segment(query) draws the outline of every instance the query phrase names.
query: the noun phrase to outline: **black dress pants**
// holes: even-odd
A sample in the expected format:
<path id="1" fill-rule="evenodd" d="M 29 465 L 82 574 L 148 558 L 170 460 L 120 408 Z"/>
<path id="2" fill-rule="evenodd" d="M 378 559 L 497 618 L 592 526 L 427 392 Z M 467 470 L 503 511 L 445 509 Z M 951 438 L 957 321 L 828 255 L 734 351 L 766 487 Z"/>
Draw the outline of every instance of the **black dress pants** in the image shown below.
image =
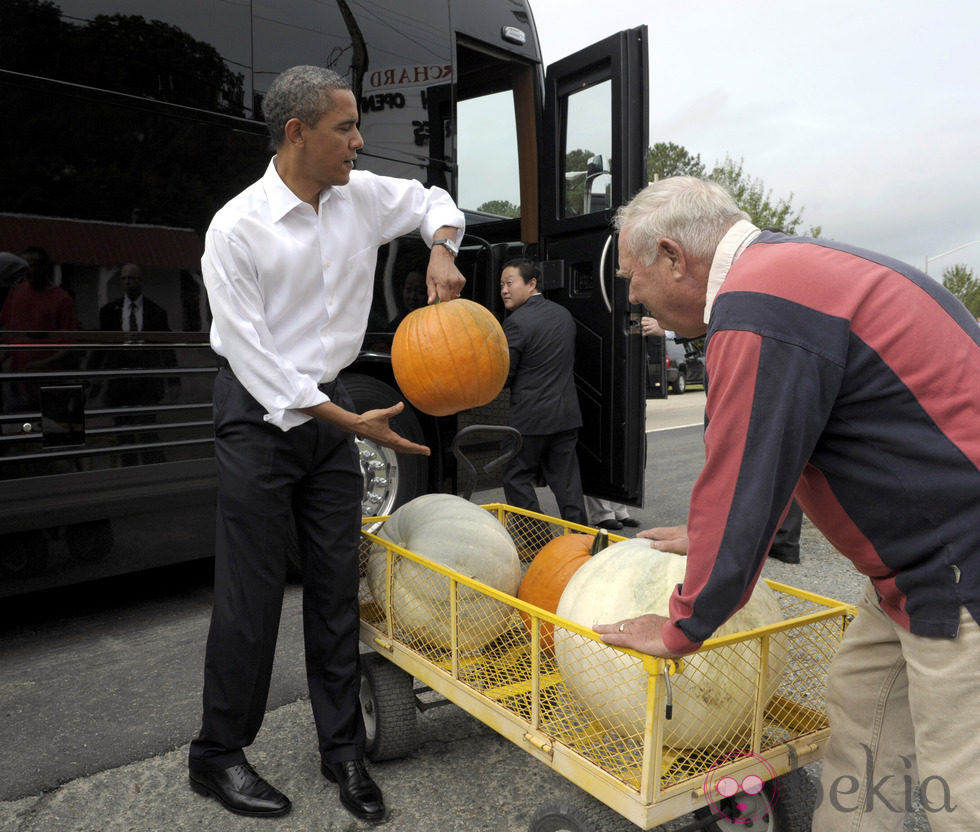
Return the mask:
<path id="1" fill-rule="evenodd" d="M 588 525 L 588 521 L 576 449 L 578 430 L 574 429 L 552 434 L 538 435 L 524 435 L 521 448 L 517 455 L 506 464 L 503 475 L 503 483 L 506 502 L 511 505 L 540 513 L 540 507 L 535 490 L 535 481 L 540 467 L 547 484 L 555 496 L 562 520 Z"/>
<path id="2" fill-rule="evenodd" d="M 358 549 L 363 482 L 353 436 L 315 418 L 285 432 L 263 421 L 265 412 L 227 368 L 216 377 L 214 395 L 215 450 L 218 474 L 218 496 L 214 604 L 206 651 L 202 729 L 190 749 L 190 767 L 220 769 L 245 761 L 243 749 L 252 743 L 262 723 L 270 684 L 286 576 L 288 553 L 295 533 L 302 559 L 304 643 L 309 690 L 322 760 L 334 762 L 363 757 L 364 729 L 358 699 L 359 683 Z M 340 383 L 326 393 L 338 405 L 353 411 L 353 403 Z"/>
<path id="3" fill-rule="evenodd" d="M 769 551 L 768 555 L 791 562 L 798 562 L 800 554 L 800 543 L 803 515 L 802 509 L 797 501 L 793 499 L 783 523 L 776 533 Z"/>

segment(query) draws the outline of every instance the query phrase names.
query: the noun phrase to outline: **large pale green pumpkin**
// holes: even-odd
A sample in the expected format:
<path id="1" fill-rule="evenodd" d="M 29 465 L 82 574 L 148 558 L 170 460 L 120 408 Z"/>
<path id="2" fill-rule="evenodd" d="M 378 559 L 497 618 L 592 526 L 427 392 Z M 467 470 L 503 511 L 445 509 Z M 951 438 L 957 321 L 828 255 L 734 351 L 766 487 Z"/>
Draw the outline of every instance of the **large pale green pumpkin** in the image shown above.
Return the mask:
<path id="1" fill-rule="evenodd" d="M 499 522 L 486 510 L 455 495 L 431 494 L 419 497 L 397 509 L 378 532 L 379 536 L 426 558 L 510 595 L 516 595 L 521 579 L 520 559 L 510 536 Z M 450 580 L 429 568 L 396 554 L 392 577 L 392 613 L 395 626 L 401 637 L 443 649 L 451 648 Z M 458 644 L 462 651 L 477 651 L 513 626 L 513 608 L 461 584 L 458 588 Z M 377 603 L 384 608 L 386 599 L 385 582 L 386 556 L 383 547 L 375 545 L 369 554 L 367 566 L 368 584 Z"/>
<path id="2" fill-rule="evenodd" d="M 686 558 L 652 549 L 647 540 L 633 539 L 616 543 L 588 560 L 571 578 L 559 601 L 556 614 L 587 627 L 650 613 L 669 616 L 669 599 L 676 585 L 683 582 Z M 733 646 L 686 656 L 684 673 L 672 676 L 673 716 L 664 723 L 664 744 L 678 748 L 700 747 L 723 741 L 745 731 L 753 717 L 755 681 L 760 649 L 759 638 Z M 555 628 L 555 654 L 566 684 L 603 727 L 623 737 L 643 735 L 648 677 L 639 660 L 560 628 Z M 764 581 L 759 581 L 749 602 L 714 634 L 721 637 L 783 620 L 777 597 Z M 767 702 L 777 688 L 788 658 L 785 635 L 773 637 L 764 695 Z"/>

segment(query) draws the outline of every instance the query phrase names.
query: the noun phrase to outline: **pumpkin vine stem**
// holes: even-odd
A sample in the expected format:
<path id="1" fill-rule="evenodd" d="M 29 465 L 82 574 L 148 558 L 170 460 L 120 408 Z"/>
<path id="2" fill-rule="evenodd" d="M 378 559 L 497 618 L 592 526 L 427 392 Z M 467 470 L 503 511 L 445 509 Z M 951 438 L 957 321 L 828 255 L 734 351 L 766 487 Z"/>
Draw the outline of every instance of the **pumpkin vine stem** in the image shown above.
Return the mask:
<path id="1" fill-rule="evenodd" d="M 589 551 L 590 556 L 594 556 L 604 549 L 609 545 L 608 532 L 604 529 L 599 529 L 594 538 Z"/>

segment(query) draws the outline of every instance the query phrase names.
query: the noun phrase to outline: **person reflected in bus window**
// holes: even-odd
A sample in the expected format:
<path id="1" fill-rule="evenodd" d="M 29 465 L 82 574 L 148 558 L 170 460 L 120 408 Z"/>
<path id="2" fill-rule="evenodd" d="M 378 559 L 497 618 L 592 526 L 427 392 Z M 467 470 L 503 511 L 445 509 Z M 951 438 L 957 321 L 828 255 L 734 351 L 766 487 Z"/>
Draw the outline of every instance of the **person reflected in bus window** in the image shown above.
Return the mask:
<path id="1" fill-rule="evenodd" d="M 0 309 L 2 309 L 7 296 L 12 288 L 24 279 L 29 270 L 29 264 L 24 260 L 11 252 L 0 252 Z M 4 383 L 0 388 L 0 411 L 6 412 L 5 402 L 10 398 L 10 385 Z M 0 349 L 0 368 L 6 367 L 9 355 L 5 350 Z M 0 344 L 7 339 L 0 333 Z"/>
<path id="2" fill-rule="evenodd" d="M 168 315 L 164 309 L 143 294 L 143 270 L 138 264 L 128 263 L 121 267 L 119 278 L 123 292 L 123 296 L 102 306 L 99 313 L 100 331 L 122 331 L 136 333 L 143 331 L 170 331 Z"/>
<path id="3" fill-rule="evenodd" d="M 540 513 L 535 484 L 539 469 L 556 499 L 561 517 L 569 522 L 588 523 L 576 449 L 582 419 L 573 375 L 576 327 L 570 311 L 542 296 L 539 290 L 540 271 L 536 263 L 520 258 L 505 263 L 500 279 L 501 297 L 508 313 L 503 326 L 509 347 L 510 367 L 506 384 L 510 389 L 509 424 L 522 433 L 523 441 L 518 453 L 504 466 L 503 483 L 506 503 Z"/>
<path id="4" fill-rule="evenodd" d="M 126 374 L 128 370 L 161 370 L 177 366 L 173 349 L 142 343 L 125 346 L 108 344 L 100 353 L 99 369 L 117 371 L 106 383 L 104 404 L 111 409 L 142 408 L 159 403 L 166 398 L 168 383 L 177 384 L 163 375 Z M 169 319 L 166 310 L 143 294 L 144 271 L 140 265 L 128 262 L 121 267 L 118 278 L 124 295 L 103 305 L 99 312 L 100 331 L 129 332 L 130 340 L 138 338 L 141 332 L 170 332 Z M 161 449 L 145 449 L 122 453 L 122 465 L 146 464 L 166 461 Z M 157 420 L 155 413 L 137 413 L 121 412 L 113 415 L 116 426 L 154 424 Z M 120 433 L 117 439 L 121 445 L 146 445 L 158 442 L 159 434 L 144 431 Z"/>
<path id="5" fill-rule="evenodd" d="M 425 306 L 427 295 L 424 272 L 417 270 L 413 270 L 406 275 L 405 282 L 402 292 L 402 303 L 406 314 L 411 311 Z"/>
<path id="6" fill-rule="evenodd" d="M 420 268 L 412 268 L 404 277 L 399 295 L 399 314 L 391 321 L 389 328 L 394 332 L 407 315 L 427 304 L 427 289 L 424 265 Z"/>
<path id="7" fill-rule="evenodd" d="M 354 435 L 401 453 L 429 454 L 429 449 L 397 435 L 388 422 L 402 411 L 405 403 L 359 413 L 338 374 L 357 358 L 367 327 L 379 247 L 417 229 L 429 248 L 427 271 L 428 302 L 458 298 L 465 282 L 454 262 L 465 219 L 445 190 L 353 169 L 361 146 L 356 99 L 347 80 L 330 70 L 308 65 L 286 70 L 270 84 L 262 108 L 277 152 L 262 178 L 218 210 L 206 234 L 202 271 L 212 313 L 211 346 L 227 365 L 219 370 L 214 385 L 214 418 L 218 497 L 214 603 L 205 661 L 202 727 L 189 752 L 190 787 L 238 814 L 272 817 L 288 813 L 292 803 L 249 765 L 244 752 L 260 730 L 270 684 L 289 553 L 296 539 L 301 553 L 307 677 L 323 776 L 339 785 L 340 804 L 361 820 L 381 820 L 386 812 L 382 793 L 364 764 L 366 737 L 360 705 L 358 566 L 363 482 Z"/>
<path id="8" fill-rule="evenodd" d="M 6 330 L 24 332 L 16 338 L 21 343 L 47 345 L 63 340 L 58 333 L 77 330 L 74 301 L 66 290 L 55 284 L 53 265 L 46 250 L 38 246 L 30 246 L 19 255 L 29 266 L 24 278 L 10 289 L 0 311 L 0 327 Z M 11 350 L 8 369 L 15 373 L 38 373 L 62 369 L 69 360 L 64 349 L 33 349 Z M 39 383 L 25 381 L 14 384 L 14 394 L 5 406 L 8 411 L 39 406 Z"/>
<path id="9" fill-rule="evenodd" d="M 26 276 L 29 270 L 29 265 L 26 261 L 14 254 L 7 252 L 0 252 L 0 310 L 10 290 Z"/>
<path id="10" fill-rule="evenodd" d="M 384 338 L 380 334 L 394 332 L 409 313 L 428 304 L 428 290 L 426 278 L 428 250 L 412 246 L 408 251 L 398 256 L 390 276 L 382 276 L 379 266 L 371 312 L 369 319 L 369 333 L 379 333 L 378 338 L 365 345 L 369 349 L 386 350 L 390 348 L 390 338 Z"/>

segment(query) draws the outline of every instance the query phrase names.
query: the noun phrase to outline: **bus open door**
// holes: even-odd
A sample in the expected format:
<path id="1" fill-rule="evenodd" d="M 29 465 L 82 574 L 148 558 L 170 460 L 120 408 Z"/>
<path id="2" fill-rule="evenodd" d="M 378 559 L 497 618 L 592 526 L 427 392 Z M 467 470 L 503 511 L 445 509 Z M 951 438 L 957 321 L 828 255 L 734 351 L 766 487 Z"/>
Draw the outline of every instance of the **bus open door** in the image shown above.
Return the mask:
<path id="1" fill-rule="evenodd" d="M 639 310 L 629 304 L 627 283 L 617 278 L 617 235 L 611 226 L 616 209 L 646 185 L 648 121 L 646 26 L 613 35 L 547 67 L 541 164 L 540 244 L 545 288 L 554 291 L 553 298 L 571 311 L 578 325 L 576 375 L 584 422 L 579 441 L 579 459 L 586 493 L 635 505 L 642 505 L 645 461 L 645 352 L 638 326 Z"/>

